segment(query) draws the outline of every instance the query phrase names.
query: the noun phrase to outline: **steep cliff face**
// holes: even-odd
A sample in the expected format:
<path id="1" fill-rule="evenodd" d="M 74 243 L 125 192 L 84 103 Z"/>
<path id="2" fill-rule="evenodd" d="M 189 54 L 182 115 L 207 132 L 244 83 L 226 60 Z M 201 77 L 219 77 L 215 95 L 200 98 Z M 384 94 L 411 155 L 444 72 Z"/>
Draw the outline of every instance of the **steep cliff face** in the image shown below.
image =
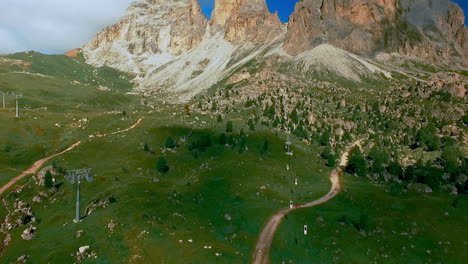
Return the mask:
<path id="1" fill-rule="evenodd" d="M 179 55 L 198 46 L 201 42 L 205 33 L 207 21 L 200 8 L 197 0 L 140 0 L 133 3 L 127 10 L 127 15 L 116 24 L 108 27 L 96 35 L 95 39 L 83 48 L 84 53 L 89 62 L 96 64 L 106 64 L 127 71 L 140 72 L 140 61 L 145 61 L 149 64 L 163 64 L 171 60 L 173 56 Z"/>
<path id="2" fill-rule="evenodd" d="M 448 11 L 444 21 L 448 27 L 448 35 L 453 37 L 455 42 L 460 46 L 464 56 L 465 62 L 468 61 L 468 29 L 464 23 L 465 19 L 465 16 L 462 9 L 455 4 L 451 4 Z"/>
<path id="3" fill-rule="evenodd" d="M 372 0 L 368 1 L 358 0 L 303 0 L 297 4 L 294 12 L 291 16 L 284 46 L 287 53 L 295 55 L 324 43 L 328 43 L 354 53 L 370 55 L 380 51 L 397 52 L 406 55 L 414 56 L 439 62 L 441 61 L 448 62 L 458 58 L 466 58 L 467 50 L 467 31 L 464 22 L 463 11 L 455 4 L 447 0 Z"/>
<path id="4" fill-rule="evenodd" d="M 303 0 L 298 2 L 288 24 L 282 24 L 277 15 L 270 13 L 265 0 L 216 0 L 210 23 L 202 13 L 197 0 L 138 0 L 129 7 L 126 15 L 116 24 L 106 28 L 96 35 L 95 39 L 83 47 L 81 51 L 88 62 L 97 66 L 106 65 L 128 72 L 136 72 L 136 90 L 148 95 L 169 93 L 178 95 L 178 100 L 187 101 L 225 79 L 233 82 L 249 78 L 245 71 L 234 77 L 230 77 L 252 61 L 271 62 L 282 69 L 272 67 L 262 72 L 290 71 L 292 76 L 306 76 L 312 74 L 334 75 L 358 82 L 368 78 L 393 78 L 380 62 L 369 58 L 381 52 L 376 58 L 397 57 L 406 62 L 408 57 L 388 54 L 394 52 L 452 66 L 467 65 L 468 51 L 468 35 L 462 10 L 448 0 Z"/>
<path id="5" fill-rule="evenodd" d="M 278 18 L 277 14 L 271 14 L 268 9 L 265 0 L 217 0 L 215 3 L 215 7 L 213 12 L 211 24 L 215 30 L 225 30 L 225 39 L 232 42 L 245 41 L 249 41 L 253 43 L 259 44 L 264 42 L 271 37 L 281 33 L 281 23 Z"/>

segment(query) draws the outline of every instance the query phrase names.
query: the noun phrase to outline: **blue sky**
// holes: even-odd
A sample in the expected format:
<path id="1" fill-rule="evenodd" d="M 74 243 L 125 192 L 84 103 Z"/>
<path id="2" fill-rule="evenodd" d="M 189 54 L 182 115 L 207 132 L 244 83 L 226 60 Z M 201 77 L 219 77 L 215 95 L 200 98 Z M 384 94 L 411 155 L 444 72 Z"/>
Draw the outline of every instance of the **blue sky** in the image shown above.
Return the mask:
<path id="1" fill-rule="evenodd" d="M 468 0 L 452 0 L 455 2 L 464 10 L 465 18 L 465 25 L 467 24 L 468 8 Z"/>
<path id="2" fill-rule="evenodd" d="M 287 22 L 290 15 L 294 10 L 295 4 L 300 0 L 266 0 L 269 10 L 273 13 L 278 11 L 281 22 Z M 214 5 L 214 0 L 199 0 L 202 9 L 205 14 L 209 18 Z M 454 0 L 454 2 L 458 3 L 463 9 L 466 17 L 468 13 L 468 0 Z M 465 25 L 467 20 L 465 18 Z"/>
<path id="3" fill-rule="evenodd" d="M 295 7 L 296 2 L 299 2 L 299 0 L 266 0 L 269 10 L 273 13 L 277 11 L 278 11 L 280 19 L 283 22 L 287 22 L 290 15 L 294 10 L 294 5 Z M 214 4 L 215 0 L 199 0 L 200 5 L 203 11 L 208 18 L 210 18 L 212 9 L 213 9 Z"/>
<path id="4" fill-rule="evenodd" d="M 126 9 L 133 0 L 6 0 L 0 0 L 0 54 L 34 50 L 48 54 L 59 54 L 84 45 L 92 39 L 96 33 L 106 26 L 116 23 L 125 13 Z M 281 21 L 286 22 L 293 11 L 295 4 L 300 0 L 266 0 L 270 12 L 278 11 Z M 210 14 L 216 0 L 199 0 L 201 6 L 206 14 Z M 455 0 L 464 10 L 468 15 L 468 0 Z"/>

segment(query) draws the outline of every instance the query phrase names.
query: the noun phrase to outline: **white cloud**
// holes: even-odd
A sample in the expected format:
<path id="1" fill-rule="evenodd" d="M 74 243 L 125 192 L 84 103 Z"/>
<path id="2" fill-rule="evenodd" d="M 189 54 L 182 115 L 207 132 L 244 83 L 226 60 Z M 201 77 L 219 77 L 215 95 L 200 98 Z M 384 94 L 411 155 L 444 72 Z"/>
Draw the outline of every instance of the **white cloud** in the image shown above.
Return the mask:
<path id="1" fill-rule="evenodd" d="M 27 48 L 11 33 L 7 29 L 0 26 L 0 53 L 10 53 L 14 52 L 18 50 L 23 50 Z"/>
<path id="2" fill-rule="evenodd" d="M 116 22 L 124 14 L 126 9 L 134 0 L 0 0 L 0 53 L 9 53 L 30 50 L 34 50 L 46 53 L 62 53 L 71 49 L 82 46 L 91 39 L 101 29 Z"/>

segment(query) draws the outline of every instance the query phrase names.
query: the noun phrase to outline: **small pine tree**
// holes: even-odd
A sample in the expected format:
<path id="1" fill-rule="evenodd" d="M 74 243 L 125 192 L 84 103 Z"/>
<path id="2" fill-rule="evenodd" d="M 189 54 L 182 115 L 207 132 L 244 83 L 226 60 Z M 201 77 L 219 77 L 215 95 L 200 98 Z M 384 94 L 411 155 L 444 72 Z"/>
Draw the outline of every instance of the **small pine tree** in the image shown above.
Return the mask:
<path id="1" fill-rule="evenodd" d="M 321 157 L 324 159 L 328 159 L 331 154 L 332 156 L 332 150 L 330 146 L 326 146 L 324 150 L 321 154 Z"/>
<path id="2" fill-rule="evenodd" d="M 221 115 L 219 113 L 217 117 L 217 122 L 221 123 L 223 120 Z"/>
<path id="3" fill-rule="evenodd" d="M 274 127 L 278 127 L 278 126 L 280 122 L 277 116 L 274 120 L 273 124 L 271 125 Z"/>
<path id="4" fill-rule="evenodd" d="M 433 151 L 438 150 L 440 146 L 440 142 L 438 137 L 437 134 L 437 129 L 434 124 L 431 123 L 425 127 L 421 128 L 418 132 L 416 136 L 416 140 L 419 147 L 423 147 L 427 150 L 429 151 Z"/>
<path id="5" fill-rule="evenodd" d="M 228 121 L 226 125 L 226 132 L 231 133 L 233 132 L 233 125 L 232 121 Z"/>
<path id="6" fill-rule="evenodd" d="M 331 167 L 335 167 L 336 165 L 336 159 L 335 155 L 332 154 L 328 156 L 327 161 L 327 166 Z"/>
<path id="7" fill-rule="evenodd" d="M 263 144 L 261 152 L 262 154 L 266 154 L 268 153 L 270 149 L 270 145 L 268 140 L 265 140 Z"/>
<path id="8" fill-rule="evenodd" d="M 219 138 L 219 144 L 222 145 L 226 145 L 227 141 L 226 135 L 223 133 L 222 133 Z"/>
<path id="9" fill-rule="evenodd" d="M 144 151 L 149 151 L 150 149 L 149 145 L 145 143 L 143 147 Z"/>
<path id="10" fill-rule="evenodd" d="M 350 142 L 352 139 L 351 134 L 347 131 L 346 131 L 343 136 L 342 139 L 342 140 L 346 142 Z"/>
<path id="11" fill-rule="evenodd" d="M 320 137 L 320 143 L 323 147 L 324 146 L 330 145 L 330 138 L 331 136 L 329 131 L 327 129 Z"/>
<path id="12" fill-rule="evenodd" d="M 51 188 L 53 187 L 53 183 L 52 176 L 51 172 L 49 170 L 45 173 L 44 184 L 45 188 Z"/>
<path id="13" fill-rule="evenodd" d="M 161 157 L 157 162 L 156 167 L 157 171 L 159 171 L 161 173 L 167 173 L 169 170 L 169 165 L 168 167 L 167 162 L 165 158 L 163 157 Z"/>
<path id="14" fill-rule="evenodd" d="M 212 108 L 211 109 L 213 112 L 217 110 L 217 105 L 215 101 L 213 101 L 212 104 Z"/>
<path id="15" fill-rule="evenodd" d="M 362 153 L 361 149 L 357 146 L 356 145 L 350 152 L 348 165 L 345 167 L 345 171 L 351 174 L 352 174 L 356 173 L 357 175 L 362 177 L 366 176 L 367 172 L 367 162 Z"/>
<path id="16" fill-rule="evenodd" d="M 292 112 L 290 118 L 291 116 L 291 120 L 295 123 L 298 123 L 299 121 L 299 116 L 296 109 L 295 108 Z"/>
<path id="17" fill-rule="evenodd" d="M 403 179 L 404 174 L 404 170 L 402 166 L 396 161 L 390 163 L 387 168 L 387 172 L 391 174 L 392 175 L 397 176 L 399 179 Z"/>
<path id="18" fill-rule="evenodd" d="M 255 125 L 253 120 L 251 119 L 249 119 L 248 124 L 250 130 L 253 131 L 255 130 Z"/>
<path id="19" fill-rule="evenodd" d="M 166 139 L 165 146 L 167 148 L 168 148 L 172 149 L 176 147 L 176 145 L 174 139 L 170 136 Z"/>

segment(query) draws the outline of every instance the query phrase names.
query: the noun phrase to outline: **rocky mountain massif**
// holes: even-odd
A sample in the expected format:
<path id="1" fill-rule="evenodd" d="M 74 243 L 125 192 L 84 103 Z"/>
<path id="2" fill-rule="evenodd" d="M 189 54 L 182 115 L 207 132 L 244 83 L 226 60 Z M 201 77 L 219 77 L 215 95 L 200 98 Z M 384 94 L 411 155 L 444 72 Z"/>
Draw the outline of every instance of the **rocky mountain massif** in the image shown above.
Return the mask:
<path id="1" fill-rule="evenodd" d="M 299 74 L 330 74 L 356 81 L 385 77 L 392 78 L 392 72 L 401 70 L 401 66 L 409 61 L 461 68 L 467 67 L 468 51 L 468 33 L 461 8 L 447 0 L 373 0 L 369 1 L 355 0 L 303 0 L 297 4 L 288 24 L 281 24 L 277 15 L 269 12 L 265 0 L 216 0 L 211 22 L 203 15 L 197 0 L 138 0 L 129 7 L 126 15 L 115 25 L 106 28 L 96 35 L 95 39 L 83 47 L 82 51 L 88 63 L 98 66 L 107 65 L 136 75 L 135 83 L 138 90 L 150 94 L 178 94 L 178 101 L 188 101 L 196 95 L 224 81 L 240 71 L 245 71 L 245 67 L 254 60 L 267 67 L 269 74 L 285 73 L 284 68 L 295 70 L 288 78 L 296 79 Z"/>
<path id="2" fill-rule="evenodd" d="M 370 55 L 383 51 L 388 52 L 396 52 L 403 55 L 414 56 L 436 62 L 451 62 L 455 61 L 461 64 L 466 63 L 468 47 L 468 32 L 464 24 L 465 18 L 461 9 L 455 4 L 447 0 L 435 1 L 418 0 L 420 1 L 406 0 L 402 1 L 390 0 L 363 1 L 359 0 L 343 1 L 323 1 L 302 1 L 297 5 L 288 26 L 288 31 L 285 41 L 285 50 L 291 54 L 297 54 L 325 42 L 354 53 Z"/>

